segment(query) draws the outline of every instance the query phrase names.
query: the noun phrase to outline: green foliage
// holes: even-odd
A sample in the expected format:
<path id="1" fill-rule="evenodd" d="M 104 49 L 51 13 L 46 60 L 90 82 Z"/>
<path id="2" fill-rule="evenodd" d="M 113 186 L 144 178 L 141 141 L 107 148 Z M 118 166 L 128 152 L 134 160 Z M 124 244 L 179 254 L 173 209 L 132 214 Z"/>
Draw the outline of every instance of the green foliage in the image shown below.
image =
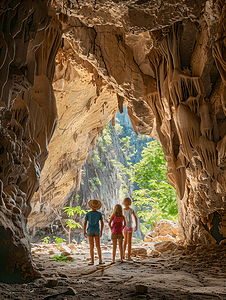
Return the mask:
<path id="1" fill-rule="evenodd" d="M 50 243 L 49 242 L 50 237 L 46 236 L 48 237 L 43 238 L 42 241 L 46 244 Z"/>
<path id="2" fill-rule="evenodd" d="M 62 255 L 56 255 L 53 257 L 49 259 L 51 260 L 61 262 L 66 262 L 70 263 L 71 261 L 72 260 L 67 258 L 69 257 L 64 255 L 66 254 L 62 253 L 60 254 Z"/>
<path id="3" fill-rule="evenodd" d="M 143 159 L 139 163 L 135 164 L 134 169 L 135 172 L 132 178 L 138 185 L 139 189 L 133 192 L 133 196 L 135 200 L 134 204 L 137 210 L 138 217 L 140 217 L 145 224 L 147 229 L 148 225 L 152 228 L 155 222 L 164 219 L 177 220 L 178 208 L 177 209 L 176 191 L 169 183 L 167 179 L 167 167 L 164 155 L 162 148 L 157 141 L 152 141 L 147 144 L 147 148 L 144 148 L 142 155 Z"/>
<path id="4" fill-rule="evenodd" d="M 67 226 L 71 228 L 77 228 L 75 227 L 79 228 L 82 228 L 82 226 L 78 223 L 75 221 L 71 219 L 67 219 L 66 223 L 66 227 Z"/>
<path id="5" fill-rule="evenodd" d="M 103 132 L 102 136 L 105 144 L 108 146 L 110 146 L 112 144 L 111 131 L 110 127 L 110 123 L 108 123 L 104 129 Z"/>
<path id="6" fill-rule="evenodd" d="M 40 230 L 39 233 L 40 236 L 44 235 L 46 233 L 44 231 Z"/>
<path id="7" fill-rule="evenodd" d="M 111 131 L 110 127 L 110 123 L 108 123 L 104 129 L 102 135 L 97 138 L 98 145 L 102 150 L 103 152 L 107 152 L 106 145 L 107 147 L 110 146 L 112 144 Z"/>
<path id="8" fill-rule="evenodd" d="M 57 242 L 57 246 L 58 248 L 61 244 L 62 243 L 66 241 L 65 239 L 56 237 L 57 236 L 53 236 L 53 239 L 54 237 L 56 244 Z"/>
<path id="9" fill-rule="evenodd" d="M 119 123 L 116 123 L 114 127 L 116 134 L 118 135 L 122 134 L 123 128 Z"/>
<path id="10" fill-rule="evenodd" d="M 95 165 L 99 168 L 102 169 L 105 167 L 104 163 L 101 162 L 100 156 L 99 156 L 97 151 L 95 150 L 93 150 L 94 156 L 92 157 L 92 161 L 94 164 Z M 106 152 L 108 151 L 104 148 L 106 151 L 103 152 Z M 103 151 L 103 149 L 101 150 Z"/>
<path id="11" fill-rule="evenodd" d="M 76 214 L 80 215 L 81 217 L 82 213 L 86 213 L 86 211 L 81 209 L 81 207 L 79 206 L 75 206 L 77 207 L 66 207 L 62 208 L 64 209 L 64 212 L 66 212 L 68 217 L 73 216 Z"/>
<path id="12" fill-rule="evenodd" d="M 99 178 L 95 177 L 94 178 L 89 180 L 89 182 L 90 182 L 92 187 L 95 192 L 97 185 L 101 186 L 101 180 L 100 182 Z"/>
<path id="13" fill-rule="evenodd" d="M 66 213 L 68 217 L 74 217 L 72 216 L 76 215 L 76 214 L 81 216 L 83 214 L 81 213 L 86 213 L 86 211 L 81 209 L 80 205 L 75 207 L 65 207 L 63 208 L 65 213 Z M 82 228 L 82 226 L 74 220 L 70 218 L 68 218 L 66 221 L 66 227 L 69 227 L 68 231 L 63 225 L 63 227 L 65 231 L 68 235 L 69 239 L 69 243 L 70 243 L 70 239 L 71 229 L 76 228 Z M 79 197 L 77 194 L 76 198 L 78 199 Z"/>
<path id="14" fill-rule="evenodd" d="M 128 149 L 130 149 L 130 138 L 131 137 L 128 136 L 124 137 L 120 139 L 120 143 L 121 143 L 123 148 Z"/>
<path id="15" fill-rule="evenodd" d="M 137 149 L 136 151 L 134 144 L 133 146 L 129 145 L 131 144 L 131 138 L 128 136 L 124 137 L 123 136 L 120 140 L 120 143 L 123 151 L 126 156 L 128 162 L 130 160 L 131 156 L 131 155 L 135 155 L 137 151 Z"/>

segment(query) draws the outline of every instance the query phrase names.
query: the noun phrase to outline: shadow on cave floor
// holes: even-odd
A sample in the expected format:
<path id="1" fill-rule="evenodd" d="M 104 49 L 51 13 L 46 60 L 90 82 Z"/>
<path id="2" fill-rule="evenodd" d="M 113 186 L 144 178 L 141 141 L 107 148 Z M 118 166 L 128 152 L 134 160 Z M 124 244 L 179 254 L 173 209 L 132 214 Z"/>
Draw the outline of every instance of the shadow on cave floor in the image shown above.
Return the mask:
<path id="1" fill-rule="evenodd" d="M 52 261 L 49 254 L 33 253 L 34 261 L 42 277 L 28 284 L 12 284 L 0 283 L 0 299 L 28 300 L 45 299 L 60 299 L 64 300 L 77 299 L 145 299 L 151 299 L 155 300 L 164 299 L 182 300 L 193 299 L 222 299 L 226 300 L 226 246 L 204 247 L 198 247 L 193 251 L 182 252 L 178 254 L 172 252 L 164 253 L 158 258 L 149 257 L 141 258 L 134 257 L 132 262 L 116 262 L 116 264 L 110 264 L 111 258 L 111 245 L 103 249 L 103 257 L 105 264 L 100 266 L 96 263 L 93 267 L 88 265 L 88 246 L 83 250 L 85 251 L 72 255 L 72 263 Z M 146 288 L 147 292 L 142 294 L 140 289 Z M 140 285 L 139 290 L 135 288 Z"/>

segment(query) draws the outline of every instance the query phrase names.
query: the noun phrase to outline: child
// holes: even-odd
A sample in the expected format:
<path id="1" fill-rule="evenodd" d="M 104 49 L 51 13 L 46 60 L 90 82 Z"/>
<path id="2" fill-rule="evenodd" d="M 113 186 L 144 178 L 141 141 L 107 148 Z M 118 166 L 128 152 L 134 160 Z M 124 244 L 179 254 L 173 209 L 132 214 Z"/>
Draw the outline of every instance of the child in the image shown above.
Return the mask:
<path id="1" fill-rule="evenodd" d="M 128 261 L 132 261 L 131 257 L 132 239 L 132 234 L 133 230 L 132 225 L 132 215 L 133 215 L 135 222 L 135 224 L 134 233 L 137 229 L 137 218 L 133 209 L 131 208 L 130 207 L 132 203 L 132 201 L 129 197 L 125 197 L 127 198 L 124 198 L 123 203 L 124 207 L 123 212 L 125 216 L 126 222 L 126 226 L 124 229 L 124 239 L 125 237 L 124 244 L 124 249 L 123 254 L 124 252 L 124 257 L 122 258 L 125 258 L 125 254 L 127 243 L 128 245 L 128 258 L 127 256 Z"/>
<path id="2" fill-rule="evenodd" d="M 90 200 L 89 203 L 90 208 L 91 207 L 92 211 L 90 211 L 86 214 L 85 218 L 84 227 L 84 236 L 89 238 L 90 250 L 91 261 L 88 265 L 94 265 L 94 238 L 95 240 L 96 246 L 98 254 L 99 260 L 99 264 L 104 264 L 103 260 L 102 262 L 102 257 L 100 245 L 100 237 L 102 236 L 103 228 L 104 226 L 102 213 L 98 211 L 97 210 L 101 208 L 101 202 L 98 200 Z M 101 224 L 101 230 L 99 224 L 99 220 Z M 86 232 L 87 223 L 88 221 L 88 227 Z"/>
<path id="3" fill-rule="evenodd" d="M 123 215 L 122 210 L 122 206 L 119 204 L 117 204 L 114 208 L 114 210 L 109 222 L 109 226 L 111 230 L 112 233 L 111 238 L 113 242 L 113 258 L 112 263 L 115 263 L 116 250 L 117 246 L 117 240 L 119 243 L 120 257 L 121 257 L 120 261 L 123 262 L 123 236 L 122 231 L 126 224 L 125 218 Z"/>

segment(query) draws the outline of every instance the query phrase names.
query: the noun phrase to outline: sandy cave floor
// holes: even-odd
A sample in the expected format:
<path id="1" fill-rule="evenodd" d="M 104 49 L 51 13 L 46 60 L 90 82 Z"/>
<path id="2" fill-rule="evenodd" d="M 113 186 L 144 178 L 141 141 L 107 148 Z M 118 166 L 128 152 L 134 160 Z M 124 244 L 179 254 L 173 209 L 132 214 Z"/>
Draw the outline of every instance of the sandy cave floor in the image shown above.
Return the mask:
<path id="1" fill-rule="evenodd" d="M 94 266 L 89 266 L 89 250 L 88 245 L 80 246 L 79 251 L 72 255 L 72 263 L 51 261 L 49 258 L 54 256 L 46 252 L 44 248 L 40 248 L 39 251 L 33 251 L 33 258 L 42 277 L 28 284 L 10 284 L 0 283 L 0 300 L 7 299 L 21 300 L 38 299 L 62 299 L 66 300 L 75 299 L 151 299 L 155 300 L 162 299 L 178 299 L 182 300 L 191 299 L 226 299 L 226 246 L 208 251 L 203 250 L 189 251 L 188 255 L 171 253 L 163 254 L 159 258 L 147 257 L 143 258 L 139 257 L 134 257 L 132 262 L 117 262 L 111 266 L 111 246 L 102 246 L 102 252 L 105 263 L 99 267 L 97 258 Z M 149 288 L 146 293 L 142 294 L 135 290 L 137 285 L 144 285 Z"/>

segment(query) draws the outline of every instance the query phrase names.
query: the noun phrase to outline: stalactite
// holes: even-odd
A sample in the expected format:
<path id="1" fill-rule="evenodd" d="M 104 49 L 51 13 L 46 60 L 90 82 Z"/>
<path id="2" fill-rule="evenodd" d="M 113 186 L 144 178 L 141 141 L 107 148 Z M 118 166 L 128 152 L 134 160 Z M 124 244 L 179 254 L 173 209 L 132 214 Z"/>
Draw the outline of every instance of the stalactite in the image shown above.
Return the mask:
<path id="1" fill-rule="evenodd" d="M 191 160 L 193 156 L 192 152 L 195 146 L 196 142 L 199 138 L 200 134 L 200 122 L 198 117 L 194 114 L 191 111 L 188 107 L 183 104 L 180 104 L 175 111 L 175 121 L 182 146 L 182 151 L 186 157 L 189 161 Z"/>

